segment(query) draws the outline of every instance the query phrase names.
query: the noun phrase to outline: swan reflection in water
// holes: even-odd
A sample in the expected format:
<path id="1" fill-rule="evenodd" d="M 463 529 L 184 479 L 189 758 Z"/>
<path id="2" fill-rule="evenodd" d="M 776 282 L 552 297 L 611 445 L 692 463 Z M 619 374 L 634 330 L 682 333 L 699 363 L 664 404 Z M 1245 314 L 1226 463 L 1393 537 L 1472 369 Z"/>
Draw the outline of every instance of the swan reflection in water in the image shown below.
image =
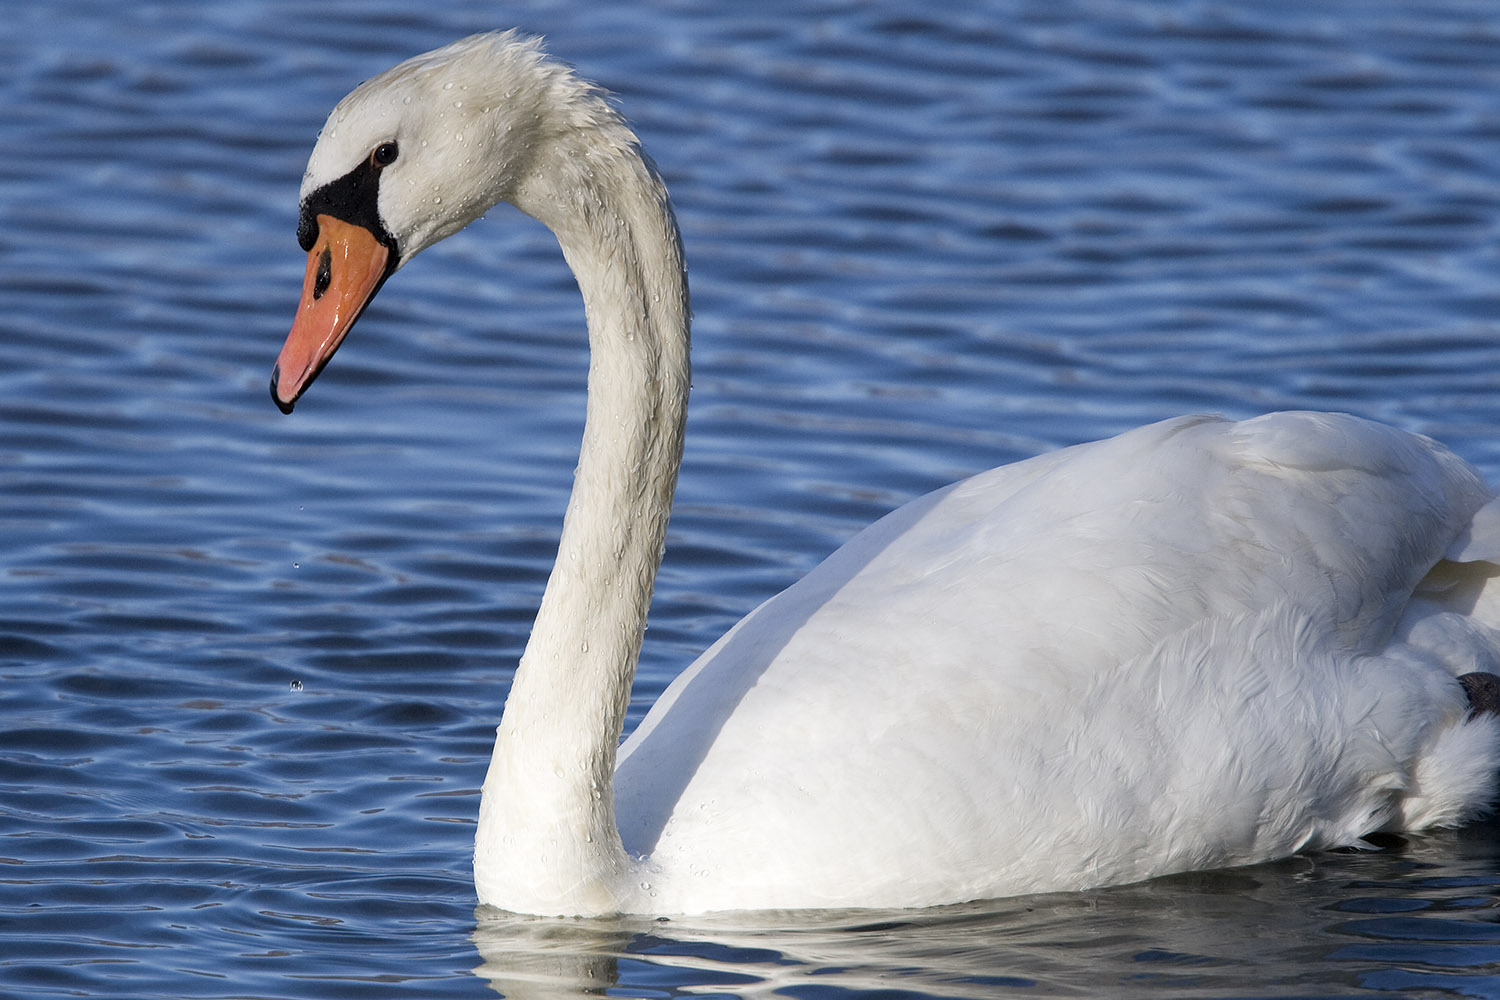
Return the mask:
<path id="1" fill-rule="evenodd" d="M 554 919 L 515 915 L 480 906 L 473 940 L 484 962 L 475 972 L 504 997 L 540 1000 L 622 991 L 624 996 L 704 993 L 747 997 L 869 994 L 966 998 L 1057 996 L 1209 996 L 1347 992 L 1369 987 L 1463 994 L 1496 986 L 1485 965 L 1500 960 L 1500 933 L 1495 922 L 1495 857 L 1500 825 L 1490 821 L 1459 833 L 1398 843 L 1379 851 L 1315 854 L 1244 869 L 1177 875 L 1142 884 L 1081 893 L 1058 893 L 920 910 L 767 911 L 671 918 Z"/>

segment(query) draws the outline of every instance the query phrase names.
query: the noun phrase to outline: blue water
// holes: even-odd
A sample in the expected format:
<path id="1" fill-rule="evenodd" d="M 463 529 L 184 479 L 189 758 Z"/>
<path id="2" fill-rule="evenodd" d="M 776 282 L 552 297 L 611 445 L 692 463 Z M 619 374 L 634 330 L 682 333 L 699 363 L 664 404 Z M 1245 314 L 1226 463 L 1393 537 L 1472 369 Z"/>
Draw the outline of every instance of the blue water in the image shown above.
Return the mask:
<path id="1" fill-rule="evenodd" d="M 302 164 L 328 108 L 354 84 L 400 59 L 476 30 L 520 24 L 617 93 L 670 181 L 688 247 L 697 320 L 695 390 L 681 491 L 629 725 L 692 655 L 871 519 L 916 494 L 976 470 L 1188 410 L 1344 409 L 1438 436 L 1500 480 L 1500 8 L 1473 0 L 1390 0 L 854 2 L 456 4 L 25 0 L 4 6 L 0 52 L 0 997 L 387 997 L 775 995 L 801 998 L 1095 996 L 1500 996 L 1500 826 L 1139 886 L 930 911 L 575 923 L 476 914 L 467 857 L 492 730 L 550 563 L 583 415 L 582 307 L 550 235 L 508 209 L 430 252 L 393 279 L 295 417 L 277 414 L 264 388 L 301 284 L 294 215 Z"/>

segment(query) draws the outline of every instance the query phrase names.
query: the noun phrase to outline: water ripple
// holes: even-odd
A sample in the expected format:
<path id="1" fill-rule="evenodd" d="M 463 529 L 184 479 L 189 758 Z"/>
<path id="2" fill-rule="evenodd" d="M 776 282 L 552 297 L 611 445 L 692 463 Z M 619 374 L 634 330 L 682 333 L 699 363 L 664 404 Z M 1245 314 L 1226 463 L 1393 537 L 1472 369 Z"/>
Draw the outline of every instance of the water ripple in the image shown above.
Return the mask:
<path id="1" fill-rule="evenodd" d="M 912 913 L 742 916 L 697 922 L 534 922 L 475 912 L 467 857 L 493 726 L 548 571 L 582 422 L 582 308 L 550 234 L 508 210 L 406 267 L 292 421 L 268 406 L 265 379 L 298 294 L 295 187 L 326 109 L 355 82 L 407 55 L 494 24 L 490 7 L 362 3 L 113 4 L 57 0 L 6 9 L 0 103 L 0 536 L 0 992 L 8 996 L 349 997 L 620 994 L 943 996 L 1497 995 L 1495 828 L 1105 892 Z M 975 470 L 1187 410 L 1345 409 L 1436 435 L 1500 478 L 1496 358 L 1500 31 L 1488 11 L 1460 0 L 1133 4 L 1097 0 L 952 6 L 822 0 L 753 6 L 537 4 L 510 13 L 620 97 L 671 183 L 693 270 L 696 375 L 681 493 L 628 725 L 698 651 L 858 528 L 905 499 Z"/>

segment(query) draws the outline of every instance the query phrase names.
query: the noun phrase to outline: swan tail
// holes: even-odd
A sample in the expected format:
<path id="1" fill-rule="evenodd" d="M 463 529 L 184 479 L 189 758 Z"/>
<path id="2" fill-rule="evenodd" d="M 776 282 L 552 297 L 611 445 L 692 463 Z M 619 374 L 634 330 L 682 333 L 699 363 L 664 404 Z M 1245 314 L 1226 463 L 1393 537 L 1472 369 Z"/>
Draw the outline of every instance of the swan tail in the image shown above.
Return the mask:
<path id="1" fill-rule="evenodd" d="M 1500 565 L 1500 498 L 1494 498 L 1474 512 L 1468 527 L 1450 544 L 1445 554 L 1446 559 L 1455 563 L 1468 563 L 1481 562 Z"/>

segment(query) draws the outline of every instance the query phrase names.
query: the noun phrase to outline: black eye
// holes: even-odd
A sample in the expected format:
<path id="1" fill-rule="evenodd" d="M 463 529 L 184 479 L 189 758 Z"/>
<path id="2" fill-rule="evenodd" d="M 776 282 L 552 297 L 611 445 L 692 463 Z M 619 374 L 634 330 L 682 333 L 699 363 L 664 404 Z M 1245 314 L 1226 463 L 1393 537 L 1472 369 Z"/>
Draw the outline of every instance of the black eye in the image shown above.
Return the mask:
<path id="1" fill-rule="evenodd" d="M 399 153 L 398 146 L 394 141 L 380 143 L 371 154 L 371 161 L 378 167 L 384 167 L 395 161 Z"/>

